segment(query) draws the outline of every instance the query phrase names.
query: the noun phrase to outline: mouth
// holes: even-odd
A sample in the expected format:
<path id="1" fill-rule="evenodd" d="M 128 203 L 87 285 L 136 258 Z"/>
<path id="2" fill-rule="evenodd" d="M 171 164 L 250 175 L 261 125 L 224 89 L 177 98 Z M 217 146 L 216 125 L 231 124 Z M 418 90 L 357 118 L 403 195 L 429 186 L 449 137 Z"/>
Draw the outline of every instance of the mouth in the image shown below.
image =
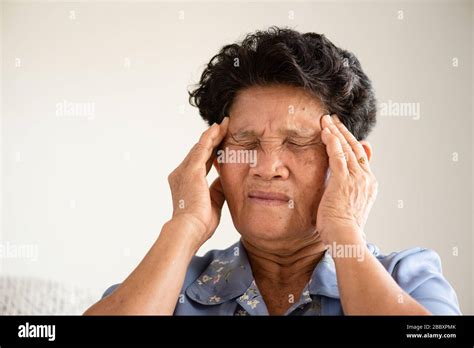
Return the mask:
<path id="1" fill-rule="evenodd" d="M 278 205 L 287 205 L 290 200 L 290 197 L 282 193 L 276 192 L 255 191 L 251 191 L 248 195 L 249 200 L 253 203 L 265 205 L 269 205 L 273 206 Z"/>

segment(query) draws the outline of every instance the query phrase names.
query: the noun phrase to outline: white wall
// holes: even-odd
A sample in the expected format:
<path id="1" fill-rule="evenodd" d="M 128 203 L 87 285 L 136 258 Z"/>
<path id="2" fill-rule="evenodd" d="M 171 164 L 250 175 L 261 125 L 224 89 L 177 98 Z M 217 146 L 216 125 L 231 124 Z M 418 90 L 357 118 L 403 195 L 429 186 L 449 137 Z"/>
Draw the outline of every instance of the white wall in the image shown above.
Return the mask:
<path id="1" fill-rule="evenodd" d="M 373 169 L 380 183 L 379 196 L 370 216 L 366 232 L 369 240 L 377 244 L 386 253 L 414 246 L 432 247 L 441 255 L 445 274 L 457 291 L 464 313 L 473 313 L 472 203 L 472 6 L 470 1 L 412 2 L 262 2 L 258 3 L 242 2 L 86 2 L 4 1 L 2 5 L 2 217 L 2 246 L 32 247 L 30 257 L 1 257 L 2 273 L 47 278 L 80 284 L 100 294 L 107 286 L 120 281 L 135 267 L 156 238 L 162 225 L 171 215 L 170 195 L 166 179 L 169 172 L 177 166 L 205 128 L 196 110 L 188 105 L 186 87 L 197 82 L 204 65 L 223 45 L 242 38 L 245 33 L 275 25 L 290 26 L 302 31 L 325 33 L 335 44 L 353 51 L 374 83 L 379 102 L 412 102 L 420 104 L 420 118 L 379 116 L 378 124 L 370 138 L 374 148 Z M 226 209 L 216 235 L 199 252 L 226 247 L 238 239 Z M 94 108 L 91 115 L 60 116 L 56 104 L 66 101 Z M 452 160 L 453 152 L 458 153 L 458 161 Z M 452 65 L 454 57 L 458 58 L 458 67 Z"/>

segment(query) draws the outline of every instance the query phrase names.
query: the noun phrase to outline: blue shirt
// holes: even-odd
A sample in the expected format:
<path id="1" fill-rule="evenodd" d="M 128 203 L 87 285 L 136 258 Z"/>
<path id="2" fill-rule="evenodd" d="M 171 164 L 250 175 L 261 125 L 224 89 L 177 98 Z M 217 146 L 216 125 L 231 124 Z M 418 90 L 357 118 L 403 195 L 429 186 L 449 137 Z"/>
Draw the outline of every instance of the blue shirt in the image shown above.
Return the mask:
<path id="1" fill-rule="evenodd" d="M 240 241 L 225 250 L 210 250 L 202 257 L 194 256 L 188 268 L 182 290 L 173 315 L 268 315 L 268 311 L 253 277 L 249 261 L 244 247 Z M 456 293 L 442 274 L 440 257 L 433 250 L 417 247 L 381 256 L 379 250 L 374 244 L 367 243 L 367 247 L 393 278 L 399 286 L 434 315 L 457 315 L 461 314 Z M 300 298 L 288 298 L 291 306 L 284 315 L 344 315 L 341 305 L 334 261 L 327 250 L 316 266 L 308 283 L 303 290 Z M 120 284 L 116 284 L 106 290 L 102 298 L 110 294 Z"/>

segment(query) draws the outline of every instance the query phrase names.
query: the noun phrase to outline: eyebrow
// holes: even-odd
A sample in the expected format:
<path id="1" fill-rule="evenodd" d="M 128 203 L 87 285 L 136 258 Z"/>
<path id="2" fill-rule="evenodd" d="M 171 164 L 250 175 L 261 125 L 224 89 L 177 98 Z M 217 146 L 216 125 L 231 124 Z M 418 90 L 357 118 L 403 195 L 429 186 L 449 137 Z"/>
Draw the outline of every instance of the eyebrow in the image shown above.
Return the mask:
<path id="1" fill-rule="evenodd" d="M 321 132 L 313 132 L 310 134 L 305 134 L 296 130 L 289 130 L 285 131 L 285 132 L 287 136 L 288 136 L 300 138 L 311 138 L 320 137 Z"/>
<path id="2" fill-rule="evenodd" d="M 239 130 L 239 131 L 232 133 L 230 133 L 231 137 L 235 139 L 240 138 L 252 138 L 257 137 L 257 133 L 255 131 L 251 130 Z"/>

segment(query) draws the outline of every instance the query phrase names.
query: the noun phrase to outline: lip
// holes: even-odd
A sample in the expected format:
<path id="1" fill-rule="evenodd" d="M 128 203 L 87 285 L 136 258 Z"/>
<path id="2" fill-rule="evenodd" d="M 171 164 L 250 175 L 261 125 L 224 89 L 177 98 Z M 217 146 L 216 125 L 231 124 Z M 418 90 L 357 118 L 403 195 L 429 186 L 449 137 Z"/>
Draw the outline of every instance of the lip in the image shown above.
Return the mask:
<path id="1" fill-rule="evenodd" d="M 248 198 L 253 202 L 266 205 L 276 205 L 287 204 L 290 199 L 290 197 L 285 194 L 277 192 L 267 191 L 252 191 L 248 193 Z"/>

